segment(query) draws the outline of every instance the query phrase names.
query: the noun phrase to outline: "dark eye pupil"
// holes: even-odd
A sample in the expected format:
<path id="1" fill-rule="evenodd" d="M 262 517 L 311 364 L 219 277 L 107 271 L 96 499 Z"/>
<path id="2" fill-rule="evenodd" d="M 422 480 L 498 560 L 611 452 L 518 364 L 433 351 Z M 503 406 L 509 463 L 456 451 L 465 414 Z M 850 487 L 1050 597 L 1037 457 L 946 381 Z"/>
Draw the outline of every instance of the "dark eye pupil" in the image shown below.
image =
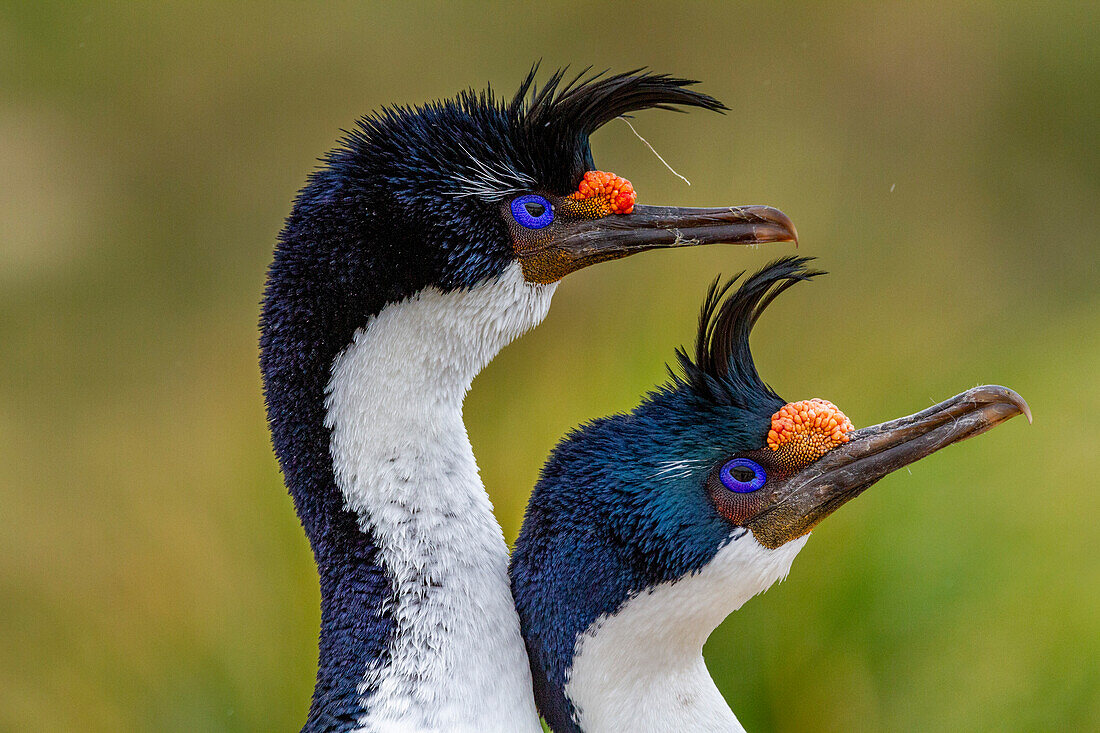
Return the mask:
<path id="1" fill-rule="evenodd" d="M 535 202 L 528 202 L 524 204 L 526 210 L 532 217 L 537 218 L 541 217 L 545 211 L 545 205 Z"/>
<path id="2" fill-rule="evenodd" d="M 740 466 L 730 469 L 730 475 L 737 481 L 743 483 L 750 483 L 754 480 L 756 476 L 754 471 L 747 467 Z"/>

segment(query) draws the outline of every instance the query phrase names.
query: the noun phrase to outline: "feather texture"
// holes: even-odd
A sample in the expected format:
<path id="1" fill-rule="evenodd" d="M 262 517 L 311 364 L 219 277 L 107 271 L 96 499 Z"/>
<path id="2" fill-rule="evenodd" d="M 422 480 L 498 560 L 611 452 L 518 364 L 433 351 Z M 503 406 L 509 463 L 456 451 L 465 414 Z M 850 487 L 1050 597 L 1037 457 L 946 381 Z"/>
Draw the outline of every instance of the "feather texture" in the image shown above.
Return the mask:
<path id="1" fill-rule="evenodd" d="M 701 398 L 719 405 L 747 408 L 766 398 L 768 403 L 779 397 L 760 377 L 756 369 L 749 342 L 751 331 L 761 315 L 775 298 L 798 282 L 809 280 L 825 272 L 805 267 L 814 258 L 784 257 L 769 264 L 748 278 L 730 295 L 729 291 L 745 276 L 744 271 L 723 282 L 719 275 L 710 287 L 701 309 L 693 360 L 683 348 L 677 349 L 677 357 L 683 376 L 671 372 L 675 383 L 689 388 Z"/>

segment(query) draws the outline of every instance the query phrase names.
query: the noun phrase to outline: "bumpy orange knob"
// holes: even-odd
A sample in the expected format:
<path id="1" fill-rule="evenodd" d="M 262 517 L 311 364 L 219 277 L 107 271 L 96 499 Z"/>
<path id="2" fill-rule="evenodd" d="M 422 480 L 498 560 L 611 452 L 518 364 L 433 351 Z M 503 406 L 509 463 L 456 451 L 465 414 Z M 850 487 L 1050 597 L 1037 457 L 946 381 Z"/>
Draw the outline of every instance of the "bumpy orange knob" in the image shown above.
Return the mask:
<path id="1" fill-rule="evenodd" d="M 620 176 L 611 173 L 600 171 L 587 171 L 578 187 L 578 191 L 569 197 L 576 200 L 601 199 L 606 204 L 607 214 L 631 214 L 636 200 L 636 195 L 631 183 Z"/>
<path id="2" fill-rule="evenodd" d="M 769 448 L 783 454 L 784 462 L 790 465 L 807 465 L 839 445 L 849 441 L 848 435 L 854 428 L 850 420 L 832 403 L 822 399 L 815 398 L 787 404 L 772 416 L 767 442 Z"/>

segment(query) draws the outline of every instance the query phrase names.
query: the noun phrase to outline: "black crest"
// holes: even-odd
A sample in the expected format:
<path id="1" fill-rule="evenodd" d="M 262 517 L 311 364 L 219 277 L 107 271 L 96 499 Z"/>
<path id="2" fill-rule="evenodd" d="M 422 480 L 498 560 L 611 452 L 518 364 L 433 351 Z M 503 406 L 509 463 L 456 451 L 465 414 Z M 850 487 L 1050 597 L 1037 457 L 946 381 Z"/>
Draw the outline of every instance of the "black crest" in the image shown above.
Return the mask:
<path id="1" fill-rule="evenodd" d="M 764 310 L 783 292 L 798 282 L 808 280 L 825 273 L 805 267 L 813 258 L 793 257 L 777 259 L 743 281 L 731 295 L 730 291 L 744 275 L 744 271 L 722 283 L 720 275 L 710 287 L 701 310 L 694 361 L 683 348 L 677 349 L 677 358 L 684 374 L 684 378 L 673 377 L 701 397 L 711 402 L 743 408 L 749 407 L 762 396 L 782 400 L 760 377 L 756 369 L 749 345 L 750 332 Z"/>
<path id="2" fill-rule="evenodd" d="M 637 70 L 611 75 L 582 73 L 568 80 L 564 68 L 552 73 L 541 87 L 536 85 L 537 63 L 510 99 L 498 99 L 490 89 L 480 91 L 469 89 L 452 98 L 416 107 L 404 106 L 384 108 L 359 120 L 356 128 L 346 134 L 341 146 L 324 158 L 325 168 L 313 177 L 317 181 L 335 173 L 345 196 L 363 191 L 373 196 L 375 209 L 389 202 L 403 202 L 418 214 L 426 209 L 442 215 L 443 208 L 455 208 L 452 217 L 466 214 L 480 203 L 495 213 L 498 201 L 516 194 L 540 190 L 563 196 L 573 192 L 585 171 L 595 168 L 588 137 L 601 126 L 622 115 L 653 108 L 672 110 L 693 107 L 722 111 L 727 107 L 708 95 L 689 89 L 695 81 Z"/>
<path id="3" fill-rule="evenodd" d="M 567 81 L 565 68 L 552 73 L 541 87 L 536 85 L 537 63 L 509 101 L 498 100 L 491 90 L 466 90 L 452 99 L 429 103 L 421 107 L 389 107 L 360 120 L 358 126 L 344 139 L 344 145 L 327 158 L 326 162 L 354 173 L 384 178 L 391 190 L 437 191 L 492 200 L 524 190 L 544 190 L 564 196 L 572 192 L 585 172 L 594 168 L 588 137 L 605 123 L 629 113 L 655 108 L 669 110 L 691 107 L 720 111 L 727 109 L 719 100 L 688 88 L 698 82 L 639 69 L 619 74 L 589 74 L 588 69 Z"/>
<path id="4" fill-rule="evenodd" d="M 554 72 L 539 90 L 535 85 L 537 63 L 520 86 L 508 109 L 510 117 L 529 139 L 543 151 L 542 160 L 571 161 L 573 177 L 577 177 L 592 166 L 588 138 L 600 127 L 618 117 L 646 109 L 662 109 L 679 111 L 679 107 L 696 107 L 722 112 L 728 108 L 716 99 L 688 88 L 698 82 L 637 69 L 614 75 L 603 73 L 589 75 L 589 69 L 584 70 L 570 81 L 565 81 L 566 68 Z M 554 174 L 550 171 L 541 171 L 540 181 Z M 576 185 L 571 179 L 566 186 Z"/>

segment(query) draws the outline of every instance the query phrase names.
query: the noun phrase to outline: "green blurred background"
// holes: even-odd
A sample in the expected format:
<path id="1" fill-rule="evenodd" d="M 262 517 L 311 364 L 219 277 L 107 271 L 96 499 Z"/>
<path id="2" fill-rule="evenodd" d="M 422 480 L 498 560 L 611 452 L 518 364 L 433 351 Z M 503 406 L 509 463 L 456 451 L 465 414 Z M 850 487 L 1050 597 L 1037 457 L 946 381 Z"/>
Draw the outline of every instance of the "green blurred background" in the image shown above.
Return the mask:
<path id="1" fill-rule="evenodd" d="M 785 582 L 747 605 L 715 633 L 705 651 L 719 685 L 749 730 L 1100 730 L 1100 299 L 1096 248 L 1100 240 L 1100 5 L 1072 1 L 1011 8 L 1000 3 L 804 4 L 538 4 L 44 3 L 4 4 L 0 15 L 0 730 L 296 731 L 312 693 L 319 598 L 311 558 L 269 447 L 257 368 L 257 302 L 276 233 L 309 169 L 358 116 L 387 103 L 419 103 L 485 83 L 510 93 L 534 60 L 621 70 L 643 65 L 696 79 L 733 109 L 728 115 L 641 113 L 634 125 L 693 185 L 671 176 L 621 122 L 609 125 L 593 139 L 598 165 L 631 178 L 644 204 L 775 204 L 797 221 L 804 252 L 833 274 L 782 297 L 761 323 L 753 342 L 761 372 L 788 399 L 825 396 L 863 425 L 912 412 L 978 383 L 1006 383 L 1030 400 L 1036 424 L 1018 420 L 894 475 L 822 525 Z M 567 278 L 544 325 L 504 351 L 476 382 L 465 408 L 473 444 L 506 535 L 512 540 L 541 462 L 558 437 L 581 420 L 629 407 L 662 376 L 673 347 L 691 339 L 703 290 L 716 273 L 757 267 L 792 248 L 781 244 L 752 250 L 723 247 L 645 255 Z"/>

